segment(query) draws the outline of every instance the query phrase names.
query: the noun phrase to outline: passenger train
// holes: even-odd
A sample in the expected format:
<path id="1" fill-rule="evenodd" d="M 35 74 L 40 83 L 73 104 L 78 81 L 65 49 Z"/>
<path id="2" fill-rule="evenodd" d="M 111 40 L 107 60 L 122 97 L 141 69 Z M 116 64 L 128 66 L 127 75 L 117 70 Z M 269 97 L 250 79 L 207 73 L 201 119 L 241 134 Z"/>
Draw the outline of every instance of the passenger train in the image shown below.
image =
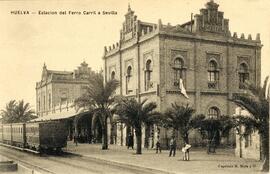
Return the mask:
<path id="1" fill-rule="evenodd" d="M 55 121 L 50 121 L 46 122 L 36 122 L 22 123 L 18 123 L 0 124 L 0 142 L 13 146 L 18 146 L 16 147 L 24 148 L 40 152 L 43 152 L 47 150 L 52 150 L 61 151 L 61 149 L 67 146 L 67 140 L 68 132 L 66 127 L 65 122 Z"/>

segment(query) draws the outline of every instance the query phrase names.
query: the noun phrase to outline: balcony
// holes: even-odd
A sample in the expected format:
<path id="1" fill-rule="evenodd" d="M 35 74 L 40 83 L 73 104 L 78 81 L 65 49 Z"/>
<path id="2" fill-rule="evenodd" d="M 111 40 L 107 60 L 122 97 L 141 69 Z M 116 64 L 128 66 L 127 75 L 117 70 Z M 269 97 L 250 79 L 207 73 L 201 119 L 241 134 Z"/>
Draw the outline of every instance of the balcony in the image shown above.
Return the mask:
<path id="1" fill-rule="evenodd" d="M 208 82 L 208 88 L 211 89 L 218 89 L 218 81 L 214 81 L 212 82 Z"/>
<path id="2" fill-rule="evenodd" d="M 174 86 L 179 87 L 179 81 L 174 81 L 173 85 L 174 83 Z"/>
<path id="3" fill-rule="evenodd" d="M 246 87 L 245 83 L 242 82 L 242 84 L 240 81 L 239 85 L 239 89 L 246 89 Z"/>
<path id="4" fill-rule="evenodd" d="M 154 87 L 154 83 L 151 81 L 147 81 L 145 85 L 145 91 L 147 91 L 152 88 Z"/>

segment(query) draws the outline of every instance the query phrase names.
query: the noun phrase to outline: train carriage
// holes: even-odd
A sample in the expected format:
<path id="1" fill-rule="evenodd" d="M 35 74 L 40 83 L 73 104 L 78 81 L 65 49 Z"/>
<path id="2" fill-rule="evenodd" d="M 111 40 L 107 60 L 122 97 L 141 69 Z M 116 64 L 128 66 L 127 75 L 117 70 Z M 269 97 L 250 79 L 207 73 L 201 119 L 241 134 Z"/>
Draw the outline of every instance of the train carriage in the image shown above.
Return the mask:
<path id="1" fill-rule="evenodd" d="M 28 147 L 32 149 L 35 149 L 39 148 L 40 143 L 38 142 L 40 142 L 39 137 L 39 123 L 27 123 L 25 126 L 26 143 L 26 147 Z"/>
<path id="2" fill-rule="evenodd" d="M 25 147 L 26 141 L 25 126 L 25 124 L 23 123 L 13 123 L 12 126 L 12 145 L 18 146 L 21 147 Z"/>
<path id="3" fill-rule="evenodd" d="M 68 132 L 66 126 L 64 122 L 56 121 L 51 121 L 49 122 L 43 122 L 27 123 L 26 126 L 26 135 L 27 145 L 31 148 L 36 150 L 49 149 L 56 149 L 58 150 L 64 147 L 66 147 L 67 143 L 67 138 Z"/>
<path id="4" fill-rule="evenodd" d="M 3 142 L 7 144 L 12 144 L 12 124 L 3 124 Z"/>
<path id="5" fill-rule="evenodd" d="M 0 142 L 7 144 L 24 148 L 27 148 L 39 151 L 48 150 L 61 150 L 61 148 L 66 147 L 67 143 L 68 129 L 65 122 L 57 121 L 50 121 L 46 122 L 36 122 L 22 123 L 4 124 L 0 124 Z"/>

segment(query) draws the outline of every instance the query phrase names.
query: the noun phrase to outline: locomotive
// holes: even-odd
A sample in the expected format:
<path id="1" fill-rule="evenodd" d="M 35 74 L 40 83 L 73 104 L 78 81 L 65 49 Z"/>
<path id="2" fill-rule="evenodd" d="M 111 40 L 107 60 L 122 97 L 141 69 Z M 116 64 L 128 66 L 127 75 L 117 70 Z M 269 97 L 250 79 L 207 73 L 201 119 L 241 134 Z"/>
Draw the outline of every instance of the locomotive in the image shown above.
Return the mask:
<path id="1" fill-rule="evenodd" d="M 30 149 L 35 151 L 42 152 L 49 150 L 55 150 L 60 152 L 62 148 L 67 147 L 67 141 L 68 131 L 65 122 L 55 121 L 49 121 L 47 122 L 38 122 L 20 123 L 16 123 L 0 124 L 0 142 L 13 146 L 16 146 L 22 148 Z"/>

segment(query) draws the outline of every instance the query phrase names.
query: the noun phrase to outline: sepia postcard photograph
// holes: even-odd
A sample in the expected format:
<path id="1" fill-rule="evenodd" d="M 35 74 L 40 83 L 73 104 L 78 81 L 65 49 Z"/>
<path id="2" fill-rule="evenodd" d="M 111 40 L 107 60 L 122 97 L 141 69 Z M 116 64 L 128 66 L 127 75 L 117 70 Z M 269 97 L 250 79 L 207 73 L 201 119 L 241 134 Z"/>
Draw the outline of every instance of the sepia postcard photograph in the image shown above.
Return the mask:
<path id="1" fill-rule="evenodd" d="M 0 173 L 7 174 L 198 174 L 202 173 L 215 174 L 260 174 L 269 173 L 269 148 L 270 56 L 270 0 L 118 0 L 0 0 Z"/>

